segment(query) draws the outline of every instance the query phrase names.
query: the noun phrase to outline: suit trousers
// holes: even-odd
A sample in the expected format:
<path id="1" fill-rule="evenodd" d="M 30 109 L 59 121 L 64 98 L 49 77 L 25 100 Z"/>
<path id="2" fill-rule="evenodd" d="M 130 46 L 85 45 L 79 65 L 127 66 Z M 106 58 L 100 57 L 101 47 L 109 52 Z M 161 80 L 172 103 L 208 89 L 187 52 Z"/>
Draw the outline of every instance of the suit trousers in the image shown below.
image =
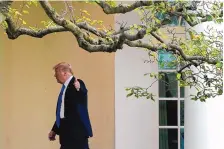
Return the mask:
<path id="1" fill-rule="evenodd" d="M 71 144 L 65 144 L 64 146 L 62 143 L 60 149 L 89 149 L 88 140 L 88 138 L 84 139 L 80 140 L 82 139 L 77 140 L 73 140 L 75 141 Z"/>
<path id="2" fill-rule="evenodd" d="M 60 142 L 61 146 L 60 149 L 89 149 L 88 140 L 89 139 L 85 137 L 80 138 L 76 138 L 72 137 L 74 135 L 71 135 L 71 130 L 69 130 L 68 125 L 65 119 L 61 119 L 60 122 L 61 122 L 60 127 L 60 135 L 59 133 Z"/>

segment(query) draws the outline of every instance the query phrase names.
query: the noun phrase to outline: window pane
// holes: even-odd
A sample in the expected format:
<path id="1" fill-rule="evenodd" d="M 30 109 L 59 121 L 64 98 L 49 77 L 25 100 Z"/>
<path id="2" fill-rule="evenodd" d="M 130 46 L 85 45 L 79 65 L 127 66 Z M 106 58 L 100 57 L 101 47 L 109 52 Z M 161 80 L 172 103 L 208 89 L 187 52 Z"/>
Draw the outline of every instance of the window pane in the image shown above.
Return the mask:
<path id="1" fill-rule="evenodd" d="M 168 25 L 169 26 L 184 26 L 185 25 L 185 21 L 183 17 L 171 16 L 168 15 L 162 12 L 157 12 L 155 15 L 156 18 L 160 20 L 164 20 L 166 17 L 166 19 L 169 18 L 169 22 L 170 21 Z"/>
<path id="2" fill-rule="evenodd" d="M 155 15 L 156 18 L 160 20 L 161 20 L 165 19 L 165 14 L 161 12 L 157 12 Z"/>
<path id="3" fill-rule="evenodd" d="M 177 126 L 177 121 L 178 117 L 177 110 L 178 110 L 177 105 L 177 101 L 175 100 L 166 101 L 164 100 L 160 100 L 159 103 L 159 125 L 162 126 Z"/>
<path id="4" fill-rule="evenodd" d="M 159 129 L 159 149 L 178 149 L 178 141 L 177 137 L 178 135 L 178 130 L 176 129 L 165 129 L 161 128 L 163 129 Z"/>
<path id="5" fill-rule="evenodd" d="M 184 149 L 184 128 L 181 128 L 180 131 L 180 149 Z"/>
<path id="6" fill-rule="evenodd" d="M 178 84 L 176 78 L 176 74 L 174 73 L 159 73 L 162 74 L 162 78 L 159 81 L 159 96 L 160 98 L 171 97 L 176 97 L 178 96 L 177 92 L 177 88 Z"/>
<path id="7" fill-rule="evenodd" d="M 185 88 L 184 87 L 180 87 L 180 98 L 184 98 L 185 96 Z"/>
<path id="8" fill-rule="evenodd" d="M 180 122 L 181 126 L 184 126 L 184 101 L 182 99 L 180 102 Z"/>
<path id="9" fill-rule="evenodd" d="M 172 16 L 171 18 L 171 22 L 170 26 L 184 26 L 185 25 L 185 21 L 183 17 L 178 17 L 180 16 L 176 17 L 178 16 Z"/>
<path id="10" fill-rule="evenodd" d="M 172 16 L 171 19 L 171 24 L 172 26 L 176 26 L 179 25 L 179 21 L 177 17 L 178 16 Z"/>
<path id="11" fill-rule="evenodd" d="M 181 26 L 185 26 L 185 21 L 183 17 L 181 19 Z"/>
<path id="12" fill-rule="evenodd" d="M 167 52 L 163 50 L 160 50 L 158 53 L 158 55 L 159 59 L 158 57 L 159 62 L 158 60 L 159 65 L 159 69 L 176 69 L 177 66 L 176 59 L 172 53 Z"/>

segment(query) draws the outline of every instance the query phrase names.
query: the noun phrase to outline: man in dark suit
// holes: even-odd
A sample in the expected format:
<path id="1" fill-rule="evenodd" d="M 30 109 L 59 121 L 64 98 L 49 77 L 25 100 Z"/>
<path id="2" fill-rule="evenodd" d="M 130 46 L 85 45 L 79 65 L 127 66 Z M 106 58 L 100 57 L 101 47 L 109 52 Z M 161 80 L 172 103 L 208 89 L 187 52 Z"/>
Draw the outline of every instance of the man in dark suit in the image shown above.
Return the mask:
<path id="1" fill-rule="evenodd" d="M 62 84 L 61 90 L 59 94 L 57 106 L 56 111 L 56 120 L 54 124 L 52 129 L 49 134 L 49 140 L 54 141 L 56 136 L 59 135 L 59 140 L 61 145 L 61 149 L 89 149 L 88 138 L 93 136 L 92 131 L 91 125 L 88 113 L 87 100 L 87 93 L 88 91 L 83 81 L 74 77 L 72 70 L 70 65 L 64 62 L 54 65 L 55 75 L 58 83 Z"/>

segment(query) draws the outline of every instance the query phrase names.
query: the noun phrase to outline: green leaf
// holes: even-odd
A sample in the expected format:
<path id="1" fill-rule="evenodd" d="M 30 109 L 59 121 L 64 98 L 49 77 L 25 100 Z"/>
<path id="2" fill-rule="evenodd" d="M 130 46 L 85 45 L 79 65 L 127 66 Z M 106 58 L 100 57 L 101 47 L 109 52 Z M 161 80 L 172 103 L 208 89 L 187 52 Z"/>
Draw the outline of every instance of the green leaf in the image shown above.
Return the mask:
<path id="1" fill-rule="evenodd" d="M 160 4 L 160 8 L 165 8 L 165 4 L 163 2 L 161 3 Z"/>
<path id="2" fill-rule="evenodd" d="M 160 24 L 162 22 L 158 19 L 156 18 L 154 19 L 156 23 Z"/>
<path id="3" fill-rule="evenodd" d="M 150 32 L 153 30 L 151 28 L 147 28 L 146 33 L 147 35 L 151 33 Z"/>
<path id="4" fill-rule="evenodd" d="M 190 99 L 196 101 L 198 99 L 195 97 L 193 97 Z"/>
<path id="5" fill-rule="evenodd" d="M 15 15 L 19 15 L 22 16 L 22 15 L 18 10 L 17 12 L 16 10 Z"/>
<path id="6" fill-rule="evenodd" d="M 116 7 L 116 2 L 111 0 L 109 1 L 105 1 L 112 7 Z"/>
<path id="7" fill-rule="evenodd" d="M 216 65 L 217 68 L 222 68 L 223 67 L 223 63 L 222 62 L 218 62 Z"/>
<path id="8" fill-rule="evenodd" d="M 126 95 L 128 96 L 125 97 L 129 97 L 133 95 L 135 93 L 132 92 Z"/>
<path id="9" fill-rule="evenodd" d="M 128 91 L 131 89 L 129 88 L 124 89 L 127 91 Z"/>
<path id="10" fill-rule="evenodd" d="M 29 5 L 26 4 L 25 6 L 28 8 L 30 8 Z"/>
<path id="11" fill-rule="evenodd" d="M 213 19 L 212 15 L 206 15 L 206 17 L 208 21 L 212 21 Z"/>
<path id="12" fill-rule="evenodd" d="M 169 19 L 165 19 L 164 18 L 163 23 L 167 25 L 172 23 L 173 22 Z"/>
<path id="13" fill-rule="evenodd" d="M 102 24 L 104 22 L 102 20 L 98 20 L 97 22 L 98 24 Z"/>
<path id="14" fill-rule="evenodd" d="M 4 20 L 7 18 L 2 14 L 0 12 L 0 25 L 3 21 L 4 23 Z"/>
<path id="15" fill-rule="evenodd" d="M 3 28 L 4 29 L 6 30 L 8 27 L 8 23 L 7 25 L 6 21 L 4 21 L 1 23 L 0 24 Z"/>
<path id="16" fill-rule="evenodd" d="M 26 10 L 23 10 L 24 15 L 25 14 L 29 14 L 30 13 Z"/>
<path id="17" fill-rule="evenodd" d="M 153 52 L 148 53 L 151 54 L 148 56 L 153 56 L 151 57 L 156 58 L 157 53 Z"/>
<path id="18" fill-rule="evenodd" d="M 34 31 L 38 31 L 39 29 L 35 27 L 30 26 L 28 27 Z"/>
<path id="19" fill-rule="evenodd" d="M 177 73 L 177 79 L 180 80 L 181 76 L 181 74 L 179 73 Z"/>
<path id="20" fill-rule="evenodd" d="M 94 25 L 97 21 L 98 20 L 92 20 L 91 25 Z"/>
<path id="21" fill-rule="evenodd" d="M 223 19 L 221 18 L 219 18 L 217 19 L 216 20 L 217 23 L 222 23 L 223 21 Z"/>
<path id="22" fill-rule="evenodd" d="M 38 0 L 31 0 L 31 1 L 37 8 L 38 4 Z"/>
<path id="23" fill-rule="evenodd" d="M 22 22 L 24 25 L 27 24 L 24 20 Z"/>
<path id="24" fill-rule="evenodd" d="M 85 18 L 86 21 L 91 22 L 91 19 L 89 18 Z"/>
<path id="25" fill-rule="evenodd" d="M 162 43 L 161 45 L 165 50 L 167 47 L 168 46 L 164 43 Z"/>
<path id="26" fill-rule="evenodd" d="M 219 95 L 222 95 L 223 91 L 222 89 L 219 89 L 218 92 Z"/>
<path id="27" fill-rule="evenodd" d="M 88 10 L 82 10 L 83 13 L 89 16 L 91 15 L 86 11 Z"/>

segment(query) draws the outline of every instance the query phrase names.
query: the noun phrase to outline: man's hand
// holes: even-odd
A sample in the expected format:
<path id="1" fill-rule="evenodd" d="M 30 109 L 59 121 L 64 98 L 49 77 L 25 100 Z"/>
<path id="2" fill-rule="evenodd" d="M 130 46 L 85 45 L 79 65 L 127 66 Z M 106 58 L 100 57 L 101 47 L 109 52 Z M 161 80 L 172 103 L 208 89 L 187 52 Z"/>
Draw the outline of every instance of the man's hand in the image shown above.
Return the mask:
<path id="1" fill-rule="evenodd" d="M 80 89 L 80 84 L 78 80 L 76 78 L 74 84 L 74 85 L 77 91 L 81 90 Z"/>
<path id="2" fill-rule="evenodd" d="M 56 139 L 55 136 L 56 138 L 56 133 L 53 131 L 51 131 L 48 136 L 49 140 L 52 141 L 56 140 Z"/>

